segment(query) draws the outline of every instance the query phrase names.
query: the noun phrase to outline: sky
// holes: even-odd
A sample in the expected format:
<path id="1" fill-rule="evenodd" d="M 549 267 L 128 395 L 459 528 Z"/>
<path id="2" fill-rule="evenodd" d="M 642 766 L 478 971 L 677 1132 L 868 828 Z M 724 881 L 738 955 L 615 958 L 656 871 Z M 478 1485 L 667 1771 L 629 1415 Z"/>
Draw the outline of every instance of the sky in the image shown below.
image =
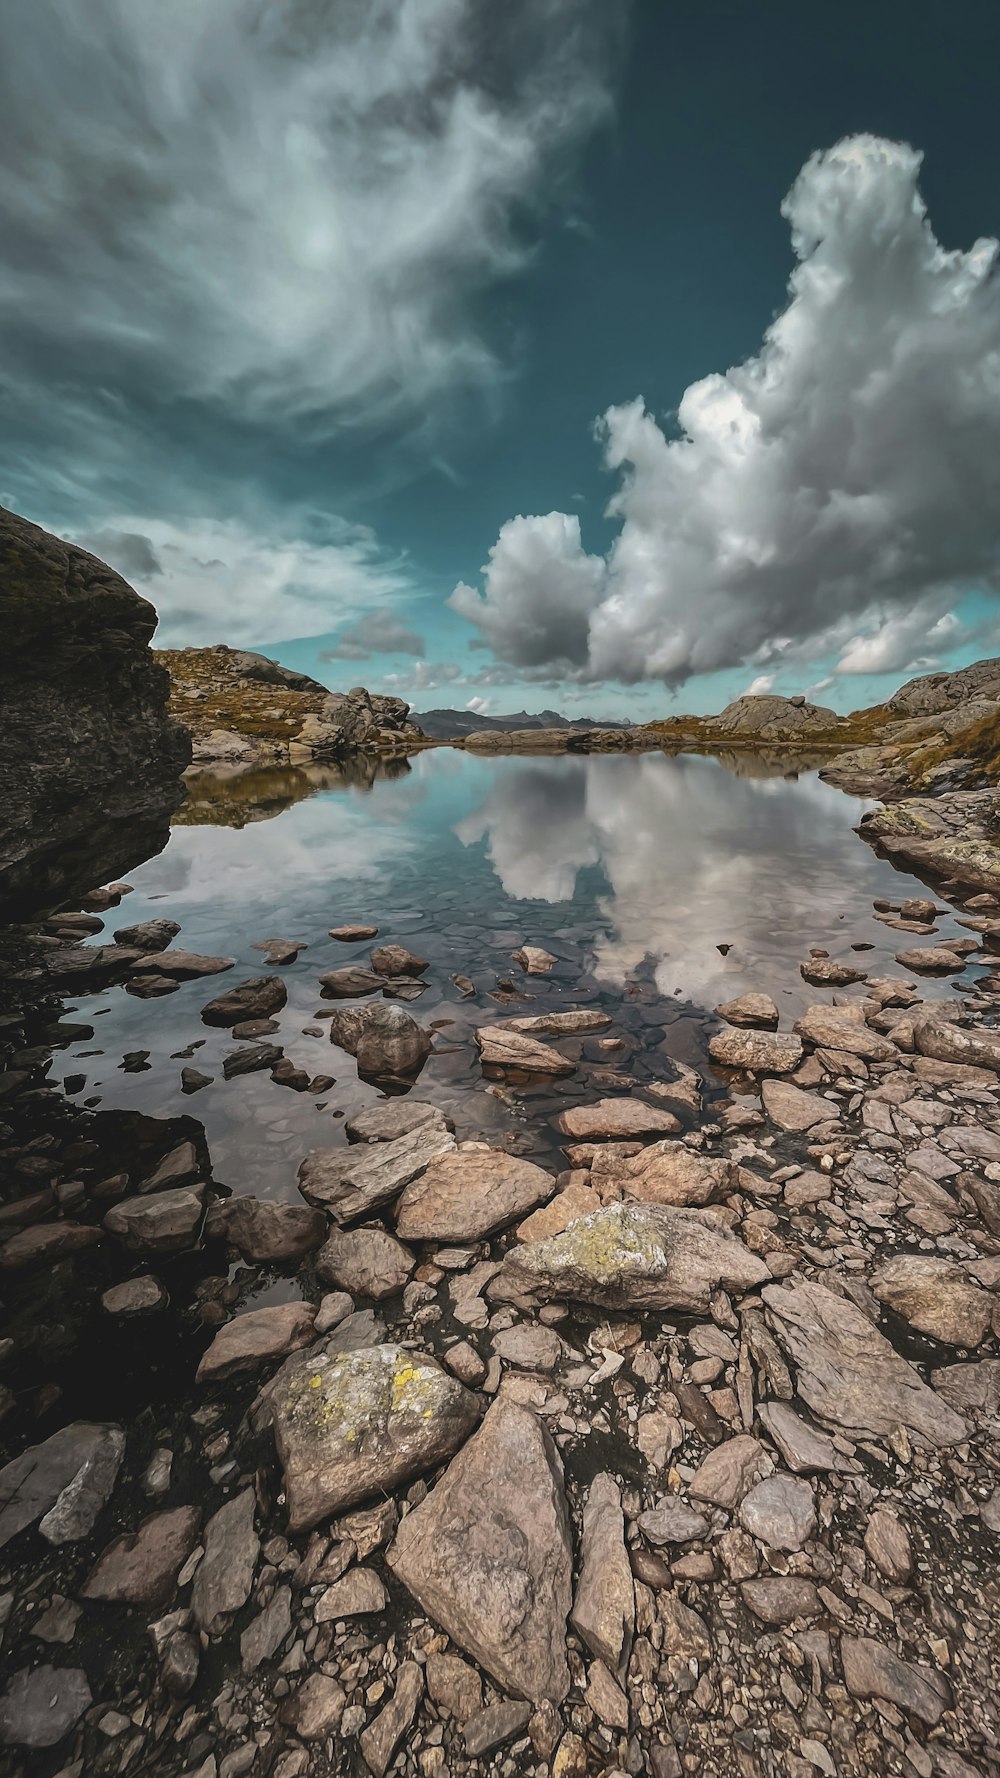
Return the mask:
<path id="1" fill-rule="evenodd" d="M 822 17 L 792 1 L 505 0 L 188 0 L 9 0 L 0 70 L 0 502 L 99 553 L 158 607 L 160 644 L 254 646 L 336 688 L 362 683 L 414 704 L 636 718 L 715 710 L 747 690 L 799 693 L 846 711 L 884 695 L 909 676 L 1000 652 L 1000 144 L 995 97 L 1000 11 L 983 0 L 848 0 Z"/>

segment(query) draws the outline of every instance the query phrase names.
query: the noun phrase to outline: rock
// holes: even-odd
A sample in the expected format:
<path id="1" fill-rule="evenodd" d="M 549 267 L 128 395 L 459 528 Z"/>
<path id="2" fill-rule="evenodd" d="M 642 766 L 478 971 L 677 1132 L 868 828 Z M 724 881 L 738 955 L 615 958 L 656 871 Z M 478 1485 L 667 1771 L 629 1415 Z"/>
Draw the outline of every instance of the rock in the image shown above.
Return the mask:
<path id="1" fill-rule="evenodd" d="M 169 1299 L 167 1291 L 160 1281 L 146 1272 L 107 1290 L 101 1295 L 101 1304 L 106 1312 L 113 1315 L 130 1316 L 155 1312 L 165 1307 Z"/>
<path id="2" fill-rule="evenodd" d="M 3 636 L 0 695 L 4 718 L 0 740 L 0 780 L 4 786 L 3 830 L 0 839 L 0 922 L 30 916 L 75 899 L 99 881 L 159 853 L 168 840 L 170 816 L 184 798 L 181 776 L 190 759 L 190 738 L 169 713 L 169 679 L 149 649 L 157 614 L 120 576 L 88 552 L 54 536 L 5 509 L 0 509 L 0 632 Z"/>
<path id="3" fill-rule="evenodd" d="M 986 1359 L 977 1363 L 957 1364 L 935 1369 L 931 1374 L 930 1380 L 933 1387 L 958 1414 L 974 1422 L 981 1418 L 1000 1418 L 1000 1359 Z"/>
<path id="4" fill-rule="evenodd" d="M 31 1633 L 34 1637 L 52 1644 L 66 1645 L 73 1640 L 82 1611 L 81 1607 L 57 1593 L 52 1596 L 49 1606 L 33 1619 Z"/>
<path id="5" fill-rule="evenodd" d="M 65 1737 L 92 1704 L 92 1696 L 86 1674 L 80 1668 L 57 1668 L 44 1664 L 29 1671 L 23 1670 L 12 1677 L 0 1699 L 0 1742 L 7 1746 L 45 1748 L 54 1746 Z"/>
<path id="6" fill-rule="evenodd" d="M 300 1739 L 305 1741 L 324 1740 L 338 1731 L 346 1703 L 346 1694 L 341 1684 L 335 1679 L 320 1671 L 314 1671 L 307 1677 L 299 1688 L 280 1708 L 279 1715 L 282 1722 L 293 1729 Z"/>
<path id="7" fill-rule="evenodd" d="M 353 1616 L 374 1615 L 383 1612 L 388 1604 L 388 1594 L 380 1577 L 370 1568 L 356 1567 L 326 1588 L 316 1605 L 316 1621 L 322 1623 Z"/>
<path id="8" fill-rule="evenodd" d="M 723 1066 L 752 1073 L 769 1074 L 786 1074 L 792 1072 L 802 1061 L 802 1045 L 798 1038 L 790 1035 L 749 1030 L 732 1030 L 716 1033 L 709 1041 L 709 1053 L 713 1061 Z"/>
<path id="9" fill-rule="evenodd" d="M 286 1586 L 277 1589 L 268 1603 L 242 1634 L 240 1641 L 241 1663 L 244 1673 L 253 1673 L 263 1662 L 272 1660 L 291 1630 L 291 1589 Z"/>
<path id="10" fill-rule="evenodd" d="M 465 1722 L 482 1710 L 482 1686 L 478 1674 L 459 1656 L 446 1653 L 429 1653 L 426 1662 L 426 1679 L 428 1692 L 434 1704 L 460 1722 Z"/>
<path id="11" fill-rule="evenodd" d="M 430 1616 L 506 1690 L 537 1703 L 544 1699 L 560 1703 L 570 1687 L 564 1631 L 571 1600 L 572 1546 L 560 1459 L 544 1423 L 530 1409 L 498 1398 L 475 1435 L 451 1464 L 429 1496 L 403 1519 L 388 1558 L 396 1574 Z"/>
<path id="12" fill-rule="evenodd" d="M 530 1036 L 588 1034 L 606 1030 L 612 1025 L 611 1015 L 596 1009 L 586 1008 L 513 1017 L 502 1022 L 504 1028 Z"/>
<path id="13" fill-rule="evenodd" d="M 0 1246 L 0 1271 L 17 1271 L 35 1265 L 46 1264 L 51 1265 L 99 1243 L 102 1239 L 100 1229 L 70 1221 L 61 1221 L 56 1223 L 36 1225 L 19 1231 Z"/>
<path id="14" fill-rule="evenodd" d="M 125 1435 L 121 1428 L 111 1425 L 101 1429 L 103 1435 L 39 1522 L 39 1530 L 51 1545 L 58 1546 L 84 1538 L 90 1533 L 100 1513 L 112 1494 L 125 1452 Z"/>
<path id="15" fill-rule="evenodd" d="M 493 1341 L 493 1352 L 504 1362 L 513 1367 L 529 1370 L 550 1371 L 558 1364 L 563 1352 L 562 1341 L 553 1329 L 540 1325 L 522 1325 L 498 1332 Z"/>
<path id="16" fill-rule="evenodd" d="M 222 1027 L 231 1026 L 251 1019 L 268 1019 L 284 1007 L 287 999 L 287 990 L 284 982 L 275 975 L 248 980 L 229 990 L 208 1003 L 202 1010 L 201 1017 L 205 1024 Z"/>
<path id="17" fill-rule="evenodd" d="M 894 1513 L 880 1507 L 874 1511 L 869 1519 L 864 1538 L 864 1549 L 870 1560 L 881 1575 L 893 1584 L 902 1585 L 908 1580 L 913 1566 L 912 1550 L 907 1532 Z"/>
<path id="18" fill-rule="evenodd" d="M 776 1030 L 779 1022 L 779 1011 L 774 1001 L 767 994 L 750 992 L 715 1007 L 715 1014 L 731 1026 Z"/>
<path id="19" fill-rule="evenodd" d="M 878 1301 L 899 1315 L 916 1330 L 944 1343 L 973 1348 L 979 1345 L 990 1328 L 993 1306 L 991 1296 L 969 1280 L 963 1267 L 953 1262 L 920 1254 L 909 1254 L 890 1259 L 871 1276 L 871 1288 Z"/>
<path id="20" fill-rule="evenodd" d="M 318 1309 L 314 1326 L 317 1335 L 323 1335 L 342 1322 L 352 1313 L 354 1306 L 352 1298 L 345 1292 L 337 1291 L 323 1295 Z"/>
<path id="21" fill-rule="evenodd" d="M 850 965 L 827 958 L 811 958 L 800 965 L 800 973 L 804 981 L 812 985 L 836 987 L 858 983 L 867 980 L 867 972 Z"/>
<path id="22" fill-rule="evenodd" d="M 323 1283 L 337 1285 L 355 1297 L 361 1296 L 381 1300 L 400 1293 L 411 1276 L 416 1262 L 412 1251 L 382 1229 L 369 1227 L 355 1230 L 334 1229 L 315 1258 L 315 1268 Z"/>
<path id="23" fill-rule="evenodd" d="M 195 1547 L 202 1514 L 197 1507 L 184 1506 L 146 1517 L 134 1532 L 127 1532 L 115 1539 L 99 1557 L 81 1591 L 82 1598 L 106 1602 L 160 1607 L 168 1603 L 176 1592 L 176 1576 Z"/>
<path id="24" fill-rule="evenodd" d="M 525 973 L 533 976 L 548 974 L 559 960 L 544 948 L 525 944 L 512 954 L 514 961 L 520 964 Z"/>
<path id="25" fill-rule="evenodd" d="M 242 1258 L 253 1264 L 284 1264 L 303 1258 L 321 1246 L 326 1232 L 326 1219 L 320 1210 L 245 1196 L 236 1196 L 213 1205 L 208 1214 L 205 1227 L 205 1239 L 224 1239 L 240 1253 Z"/>
<path id="26" fill-rule="evenodd" d="M 457 1144 L 449 1131 L 426 1123 L 405 1136 L 378 1144 L 314 1150 L 307 1154 L 298 1171 L 299 1188 L 306 1200 L 323 1208 L 340 1225 L 355 1221 L 392 1200 L 436 1158 L 454 1150 Z"/>
<path id="27" fill-rule="evenodd" d="M 378 935 L 379 928 L 375 925 L 355 924 L 346 924 L 329 930 L 329 937 L 341 942 L 362 942 L 373 938 Z"/>
<path id="28" fill-rule="evenodd" d="M 411 1728 L 423 1695 L 424 1682 L 423 1671 L 416 1662 L 406 1661 L 399 1669 L 393 1698 L 361 1734 L 359 1741 L 362 1754 L 374 1778 L 383 1778 L 405 1736 Z"/>
<path id="29" fill-rule="evenodd" d="M 459 1149 L 431 1160 L 423 1173 L 406 1186 L 396 1206 L 396 1224 L 399 1235 L 410 1241 L 477 1241 L 525 1215 L 553 1195 L 554 1178 L 535 1164 L 496 1149 Z"/>
<path id="30" fill-rule="evenodd" d="M 679 1207 L 702 1207 L 724 1196 L 729 1188 L 731 1169 L 727 1162 L 698 1155 L 679 1142 L 664 1140 L 650 1144 L 634 1157 L 623 1157 L 615 1171 L 624 1198 L 638 1202 Z M 607 1175 L 603 1167 L 595 1163 L 591 1178 L 598 1186 Z"/>
<path id="31" fill-rule="evenodd" d="M 787 1464 L 794 1471 L 804 1473 L 836 1470 L 840 1465 L 837 1452 L 830 1437 L 804 1421 L 786 1402 L 773 1400 L 758 1404 L 758 1416 Z"/>
<path id="32" fill-rule="evenodd" d="M 198 1628 L 212 1636 L 225 1629 L 229 1620 L 246 1602 L 250 1594 L 260 1546 L 254 1526 L 255 1498 L 253 1488 L 246 1488 L 218 1509 L 206 1525 L 204 1535 L 204 1554 L 194 1576 L 191 1606 Z"/>
<path id="33" fill-rule="evenodd" d="M 902 951 L 896 954 L 896 960 L 903 968 L 917 973 L 940 974 L 959 972 L 965 968 L 967 959 L 956 954 L 954 950 L 941 946 L 934 947 L 918 947 Z"/>
<path id="34" fill-rule="evenodd" d="M 354 1053 L 360 1078 L 376 1084 L 408 1081 L 419 1073 L 432 1049 L 432 1037 L 403 1008 L 395 1005 L 381 1005 L 362 1009 L 363 1017 Z"/>
<path id="35" fill-rule="evenodd" d="M 841 1638 L 840 1650 L 847 1690 L 855 1697 L 882 1699 L 917 1717 L 930 1727 L 936 1726 L 945 1710 L 951 1707 L 951 1687 L 944 1675 L 930 1668 L 907 1662 L 872 1638 L 845 1636 Z"/>
<path id="36" fill-rule="evenodd" d="M 644 1538 L 655 1546 L 673 1543 L 682 1544 L 698 1540 L 707 1535 L 709 1528 L 709 1521 L 689 1505 L 679 1499 L 667 1497 L 658 1506 L 640 1514 L 637 1521 L 638 1527 Z"/>
<path id="37" fill-rule="evenodd" d="M 705 1220 L 704 1213 L 659 1206 L 613 1204 L 546 1240 L 514 1247 L 505 1254 L 498 1282 L 515 1298 L 537 1295 L 543 1300 L 573 1300 L 610 1308 L 678 1309 L 706 1313 L 713 1292 L 719 1288 L 743 1291 L 769 1277 L 767 1266 L 736 1238 Z"/>
<path id="38" fill-rule="evenodd" d="M 173 1635 L 168 1643 L 160 1669 L 160 1677 L 165 1689 L 170 1696 L 176 1698 L 187 1696 L 196 1682 L 200 1665 L 200 1645 L 196 1636 L 185 1631 Z"/>
<path id="39" fill-rule="evenodd" d="M 555 1195 L 547 1205 L 535 1211 L 516 1227 L 515 1237 L 518 1242 L 536 1242 L 561 1232 L 573 1222 L 600 1209 L 601 1200 L 597 1193 L 589 1187 L 574 1183 Z"/>
<path id="40" fill-rule="evenodd" d="M 481 1709 L 465 1723 L 463 1733 L 466 1757 L 477 1759 L 501 1746 L 525 1729 L 531 1716 L 530 1704 L 505 1701 Z"/>
<path id="41" fill-rule="evenodd" d="M 657 1612 L 662 1624 L 664 1654 L 683 1662 L 709 1662 L 712 1657 L 712 1644 L 705 1622 L 699 1614 L 682 1603 L 676 1594 L 665 1594 L 657 1603 Z"/>
<path id="42" fill-rule="evenodd" d="M 801 1549 L 816 1530 L 816 1512 L 812 1487 L 803 1480 L 778 1474 L 766 1478 L 754 1486 L 743 1498 L 739 1508 L 739 1516 L 744 1529 L 771 1549 L 793 1552 Z"/>
<path id="43" fill-rule="evenodd" d="M 453 1454 L 478 1419 L 476 1398 L 429 1359 L 391 1343 L 331 1356 L 315 1352 L 293 1363 L 274 1401 L 274 1427 L 278 1454 L 283 1467 L 291 1530 L 306 1530 L 321 1519 L 411 1479 Z"/>
<path id="44" fill-rule="evenodd" d="M 201 1162 L 197 1146 L 192 1141 L 181 1141 L 162 1158 L 151 1172 L 143 1177 L 139 1189 L 142 1195 L 182 1186 L 197 1178 L 201 1168 Z"/>
<path id="45" fill-rule="evenodd" d="M 312 1305 L 302 1302 L 287 1302 L 243 1312 L 221 1327 L 200 1361 L 196 1376 L 198 1382 L 217 1381 L 227 1377 L 252 1371 L 274 1359 L 283 1357 L 311 1343 L 314 1337 L 315 1310 Z"/>
<path id="46" fill-rule="evenodd" d="M 274 1069 L 282 1061 L 283 1053 L 281 1047 L 266 1043 L 254 1043 L 228 1053 L 223 1060 L 223 1076 L 227 1080 L 267 1069 Z"/>
<path id="47" fill-rule="evenodd" d="M 795 1023 L 794 1032 L 818 1047 L 836 1050 L 870 1061 L 887 1061 L 897 1057 L 898 1051 L 892 1041 L 871 1030 L 846 1009 L 815 1005 L 808 1008 Z"/>
<path id="48" fill-rule="evenodd" d="M 621 1491 L 610 1474 L 598 1474 L 590 1485 L 583 1513 L 579 1575 L 571 1613 L 572 1624 L 589 1649 L 614 1674 L 622 1674 L 627 1667 L 635 1624 L 634 1583 L 625 1543 Z"/>
<path id="49" fill-rule="evenodd" d="M 598 1660 L 592 1663 L 589 1671 L 586 1701 L 601 1723 L 607 1727 L 626 1731 L 629 1725 L 629 1703 L 621 1687 L 612 1676 L 603 1662 Z"/>
<path id="50" fill-rule="evenodd" d="M 407 1099 L 380 1102 L 363 1108 L 346 1119 L 344 1128 L 349 1141 L 363 1143 L 390 1142 L 418 1131 L 431 1129 L 453 1131 L 453 1121 L 441 1110 L 433 1104 Z"/>
<path id="51" fill-rule="evenodd" d="M 322 996 L 326 998 L 351 999 L 360 998 L 380 992 L 385 985 L 385 978 L 359 965 L 346 965 L 324 973 L 319 978 Z"/>
<path id="52" fill-rule="evenodd" d="M 967 1031 L 933 1013 L 914 1022 L 914 1043 L 921 1056 L 952 1064 L 966 1065 L 1000 1074 L 1000 1034 L 988 1028 Z"/>
<path id="53" fill-rule="evenodd" d="M 801 1578 L 769 1576 L 744 1580 L 740 1585 L 740 1591 L 747 1606 L 760 1621 L 770 1626 L 780 1626 L 803 1620 L 808 1621 L 820 1615 L 823 1607 L 813 1581 Z"/>
<path id="54" fill-rule="evenodd" d="M 748 1435 L 737 1435 L 718 1445 L 703 1457 L 690 1484 L 690 1491 L 693 1497 L 731 1511 L 735 1509 L 754 1484 L 773 1470 L 773 1463 L 760 1443 Z"/>
<path id="55" fill-rule="evenodd" d="M 761 1093 L 764 1109 L 771 1121 L 786 1131 L 806 1131 L 818 1124 L 836 1119 L 839 1115 L 837 1105 L 819 1094 L 803 1090 L 785 1080 L 769 1079 L 762 1082 Z"/>
<path id="56" fill-rule="evenodd" d="M 852 1302 L 813 1282 L 768 1286 L 763 1291 L 769 1323 L 796 1369 L 798 1394 L 817 1416 L 836 1425 L 852 1437 L 891 1437 L 901 1425 L 922 1444 L 940 1448 L 960 1443 L 968 1433 L 965 1423 L 919 1376 Z"/>
<path id="57" fill-rule="evenodd" d="M 612 1098 L 598 1101 L 594 1104 L 570 1107 L 556 1118 L 556 1125 L 561 1132 L 575 1140 L 603 1142 L 619 1138 L 635 1138 L 673 1135 L 680 1132 L 681 1125 L 675 1116 L 637 1100 Z"/>
<path id="58" fill-rule="evenodd" d="M 23 1452 L 0 1470 L 0 1547 L 57 1507 L 65 1494 L 80 1536 L 87 1536 L 113 1487 L 124 1446 L 124 1430 L 113 1424 L 74 1422 Z M 60 1509 L 54 1523 L 61 1528 L 68 1522 Z M 93 1512 L 86 1523 L 84 1501 Z"/>
<path id="59" fill-rule="evenodd" d="M 158 952 L 166 950 L 173 939 L 181 930 L 180 923 L 167 919 L 154 919 L 131 926 L 119 928 L 112 936 L 114 943 L 145 952 Z"/>
<path id="60" fill-rule="evenodd" d="M 576 1072 L 576 1064 L 560 1052 L 530 1037 L 514 1031 L 505 1026 L 497 1024 L 479 1028 L 475 1033 L 483 1067 L 549 1076 L 555 1078 L 568 1076 Z"/>
<path id="61" fill-rule="evenodd" d="M 402 946 L 391 944 L 376 948 L 371 955 L 372 968 L 379 976 L 388 978 L 407 977 L 419 977 L 428 969 L 428 960 L 421 958 Z"/>
<path id="62" fill-rule="evenodd" d="M 104 1219 L 104 1227 L 130 1251 L 171 1253 L 196 1246 L 203 1215 L 204 1185 L 158 1192 L 154 1195 L 128 1199 L 112 1207 Z"/>

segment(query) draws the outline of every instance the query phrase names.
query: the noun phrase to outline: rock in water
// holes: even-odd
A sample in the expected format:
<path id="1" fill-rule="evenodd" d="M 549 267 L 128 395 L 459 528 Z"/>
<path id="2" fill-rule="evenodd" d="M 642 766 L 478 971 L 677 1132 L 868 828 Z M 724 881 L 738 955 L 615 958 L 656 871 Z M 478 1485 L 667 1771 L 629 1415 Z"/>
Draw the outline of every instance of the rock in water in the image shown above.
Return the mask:
<path id="1" fill-rule="evenodd" d="M 168 715 L 169 679 L 148 648 L 157 614 L 118 574 L 90 554 L 0 507 L 0 706 L 5 714 L 0 734 L 0 779 L 4 787 L 3 830 L 0 839 L 0 919 L 63 902 L 161 851 L 169 835 L 169 817 L 184 798 L 181 776 L 192 755 L 188 733 Z"/>
<path id="2" fill-rule="evenodd" d="M 564 1232 L 542 1241 L 514 1247 L 505 1255 L 497 1285 L 513 1299 L 573 1300 L 616 1309 L 671 1309 L 706 1313 L 715 1289 L 743 1291 L 763 1282 L 770 1274 L 764 1261 L 700 1212 L 657 1205 L 614 1204 L 572 1223 Z"/>
<path id="3" fill-rule="evenodd" d="M 283 1465 L 290 1526 L 296 1532 L 375 1494 L 386 1492 L 452 1455 L 475 1424 L 479 1411 L 475 1397 L 431 1360 L 397 1345 L 387 1344 L 340 1354 L 310 1353 L 289 1368 L 274 1398 L 273 1419 L 278 1455 Z"/>
<path id="4" fill-rule="evenodd" d="M 475 1034 L 484 1068 L 538 1074 L 554 1078 L 567 1076 L 576 1072 L 576 1065 L 571 1059 L 549 1046 L 499 1024 L 479 1028 Z"/>
<path id="5" fill-rule="evenodd" d="M 212 1026 L 232 1026 L 248 1020 L 269 1018 L 286 1005 L 287 991 L 285 984 L 279 977 L 271 976 L 250 979 L 216 997 L 202 1008 L 202 1022 Z"/>
<path id="6" fill-rule="evenodd" d="M 375 1084 L 409 1081 L 419 1073 L 432 1049 L 432 1036 L 400 1007 L 395 1005 L 379 1005 L 367 1009 L 355 1051 L 359 1077 Z"/>
<path id="7" fill-rule="evenodd" d="M 251 1196 L 237 1196 L 212 1206 L 206 1219 L 205 1240 L 224 1239 L 237 1249 L 244 1259 L 252 1263 L 284 1263 L 300 1259 L 322 1245 L 326 1230 L 326 1220 L 320 1211 L 301 1206 L 256 1199 Z"/>
<path id="8" fill-rule="evenodd" d="M 779 1021 L 779 1010 L 771 997 L 763 993 L 749 992 L 734 999 L 720 1004 L 715 1009 L 716 1015 L 730 1025 L 776 1031 Z"/>
<path id="9" fill-rule="evenodd" d="M 571 1598 L 572 1545 L 561 1463 L 555 1446 L 542 1420 L 528 1408 L 500 1398 L 490 1409 L 480 1429 L 452 1463 L 429 1497 L 404 1518 L 387 1560 L 426 1612 L 507 1691 L 535 1702 L 561 1703 L 570 1686 L 564 1634 Z"/>
<path id="10" fill-rule="evenodd" d="M 818 1284 L 806 1281 L 787 1286 L 769 1285 L 763 1293 L 771 1326 L 797 1370 L 797 1391 L 809 1408 L 824 1420 L 843 1429 L 850 1437 L 890 1437 L 902 1425 L 922 1444 L 943 1448 L 962 1442 L 969 1432 L 964 1420 L 928 1386 L 854 1304 Z"/>

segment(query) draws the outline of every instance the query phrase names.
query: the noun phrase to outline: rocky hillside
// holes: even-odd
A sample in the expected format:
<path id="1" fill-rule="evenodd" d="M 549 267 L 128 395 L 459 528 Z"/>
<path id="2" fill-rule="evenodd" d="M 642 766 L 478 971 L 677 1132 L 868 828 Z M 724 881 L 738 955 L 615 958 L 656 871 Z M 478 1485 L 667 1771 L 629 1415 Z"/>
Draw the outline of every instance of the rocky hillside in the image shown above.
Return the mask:
<path id="1" fill-rule="evenodd" d="M 630 727 L 629 723 L 610 719 L 599 721 L 588 718 L 570 719 L 548 709 L 535 713 L 524 711 L 502 715 L 488 715 L 469 709 L 440 708 L 417 714 L 414 719 L 430 739 L 452 741 L 462 739 L 474 733 L 499 732 L 620 730 Z"/>
<path id="2" fill-rule="evenodd" d="M 340 759 L 360 751 L 384 755 L 403 752 L 426 738 L 409 718 L 409 705 L 399 698 L 371 696 L 364 688 L 334 694 L 317 681 L 284 668 L 265 656 L 220 645 L 159 652 L 158 657 L 171 676 L 171 713 L 192 733 L 194 765 L 264 766 L 306 764 Z"/>
<path id="3" fill-rule="evenodd" d="M 191 755 L 188 737 L 168 713 L 169 680 L 149 648 L 157 613 L 113 570 L 88 553 L 0 507 L 0 632 L 4 638 L 0 671 L 0 776 L 4 789 L 0 866 L 0 918 L 58 904 L 133 866 L 160 850 L 168 837 L 170 815 L 183 799 L 181 775 Z"/>

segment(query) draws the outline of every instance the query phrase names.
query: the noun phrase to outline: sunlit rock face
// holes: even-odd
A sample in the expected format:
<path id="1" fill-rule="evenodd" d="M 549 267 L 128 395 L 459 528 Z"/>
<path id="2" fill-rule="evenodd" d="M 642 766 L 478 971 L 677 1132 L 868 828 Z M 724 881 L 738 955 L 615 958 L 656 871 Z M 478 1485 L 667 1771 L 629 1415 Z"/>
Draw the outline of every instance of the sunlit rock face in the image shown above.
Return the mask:
<path id="1" fill-rule="evenodd" d="M 181 775 L 190 758 L 190 738 L 168 715 L 169 679 L 149 650 L 157 613 L 118 574 L 88 553 L 0 507 L 0 618 L 4 643 L 0 672 L 0 780 L 4 786 L 0 847 L 0 918 L 57 904 L 131 868 L 163 848 L 168 836 L 170 815 L 183 799 Z"/>

